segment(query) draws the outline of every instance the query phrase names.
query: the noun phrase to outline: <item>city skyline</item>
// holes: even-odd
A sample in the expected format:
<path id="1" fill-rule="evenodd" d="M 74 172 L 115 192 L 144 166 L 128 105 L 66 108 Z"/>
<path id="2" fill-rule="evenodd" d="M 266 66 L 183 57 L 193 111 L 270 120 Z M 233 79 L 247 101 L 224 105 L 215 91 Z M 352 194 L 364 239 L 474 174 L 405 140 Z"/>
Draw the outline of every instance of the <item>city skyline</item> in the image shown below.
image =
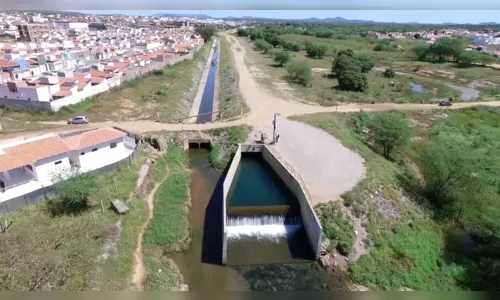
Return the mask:
<path id="1" fill-rule="evenodd" d="M 247 16 L 269 18 L 287 19 L 328 18 L 340 17 L 351 20 L 354 19 L 381 22 L 389 22 L 406 23 L 410 22 L 429 23 L 463 23 L 500 22 L 499 15 L 499 11 L 486 11 L 482 10 L 474 11 L 454 11 L 432 10 L 428 11 L 410 10 L 76 10 L 74 11 L 90 14 L 112 14 L 135 15 L 149 16 L 160 13 L 173 14 L 205 14 L 216 18 L 229 17 L 243 17 Z"/>

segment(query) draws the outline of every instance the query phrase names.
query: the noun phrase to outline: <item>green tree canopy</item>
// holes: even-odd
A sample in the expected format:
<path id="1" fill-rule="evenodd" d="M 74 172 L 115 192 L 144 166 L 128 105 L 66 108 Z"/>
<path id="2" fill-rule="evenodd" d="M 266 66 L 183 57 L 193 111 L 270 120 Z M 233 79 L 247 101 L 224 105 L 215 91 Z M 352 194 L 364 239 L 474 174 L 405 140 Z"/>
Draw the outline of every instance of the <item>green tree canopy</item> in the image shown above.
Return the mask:
<path id="1" fill-rule="evenodd" d="M 397 151 L 403 149 L 408 142 L 410 137 L 410 131 L 411 129 L 409 125 L 408 119 L 404 114 L 397 112 L 381 112 L 374 116 L 367 125 L 369 132 L 367 136 L 368 139 L 383 156 L 388 159 L 392 159 Z"/>
<path id="2" fill-rule="evenodd" d="M 298 60 L 293 60 L 286 65 L 287 71 L 292 79 L 293 80 L 305 86 L 310 86 L 312 82 L 312 68 L 310 63 L 306 60 L 300 59 L 296 59 Z"/>
<path id="3" fill-rule="evenodd" d="M 316 43 L 306 44 L 306 51 L 309 56 L 313 58 L 317 58 L 320 59 L 324 57 L 327 53 L 328 49 L 328 45 Z"/>
<path id="4" fill-rule="evenodd" d="M 281 67 L 283 66 L 290 61 L 291 57 L 290 53 L 285 51 L 277 51 L 274 55 L 274 59 L 275 63 L 279 65 Z"/>
<path id="5" fill-rule="evenodd" d="M 205 26 L 198 27 L 194 30 L 204 39 L 205 42 L 209 41 L 212 37 L 217 31 L 217 27 L 213 25 L 209 25 Z"/>
<path id="6" fill-rule="evenodd" d="M 266 41 L 262 39 L 259 39 L 255 41 L 255 46 L 258 50 L 262 51 L 267 54 L 273 47 L 271 44 Z"/>

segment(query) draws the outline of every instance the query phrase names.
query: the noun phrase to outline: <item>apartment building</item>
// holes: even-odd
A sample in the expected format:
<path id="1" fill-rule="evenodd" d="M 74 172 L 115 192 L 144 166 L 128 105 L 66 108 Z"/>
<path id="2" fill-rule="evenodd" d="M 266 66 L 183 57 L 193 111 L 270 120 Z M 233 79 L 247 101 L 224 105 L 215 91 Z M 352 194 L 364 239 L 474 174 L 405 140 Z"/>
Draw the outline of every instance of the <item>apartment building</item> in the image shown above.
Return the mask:
<path id="1" fill-rule="evenodd" d="M 27 24 L 21 24 L 17 25 L 18 30 L 19 34 L 19 40 L 24 41 L 33 41 L 37 42 L 42 40 L 45 36 L 48 36 L 49 30 L 49 26 L 48 24 L 40 23 L 31 23 Z"/>

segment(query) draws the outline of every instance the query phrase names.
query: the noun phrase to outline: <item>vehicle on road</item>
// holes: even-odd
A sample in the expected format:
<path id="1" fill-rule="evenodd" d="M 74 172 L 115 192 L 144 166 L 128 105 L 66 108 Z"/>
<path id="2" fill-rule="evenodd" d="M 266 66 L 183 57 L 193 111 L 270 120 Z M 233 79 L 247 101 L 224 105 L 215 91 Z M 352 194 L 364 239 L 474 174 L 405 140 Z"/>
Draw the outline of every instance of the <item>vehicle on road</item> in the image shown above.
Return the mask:
<path id="1" fill-rule="evenodd" d="M 440 101 L 439 104 L 439 106 L 450 106 L 453 104 L 449 101 Z"/>
<path id="2" fill-rule="evenodd" d="M 84 116 L 76 116 L 76 117 L 68 119 L 67 124 L 88 124 L 89 122 L 89 121 L 88 117 Z"/>

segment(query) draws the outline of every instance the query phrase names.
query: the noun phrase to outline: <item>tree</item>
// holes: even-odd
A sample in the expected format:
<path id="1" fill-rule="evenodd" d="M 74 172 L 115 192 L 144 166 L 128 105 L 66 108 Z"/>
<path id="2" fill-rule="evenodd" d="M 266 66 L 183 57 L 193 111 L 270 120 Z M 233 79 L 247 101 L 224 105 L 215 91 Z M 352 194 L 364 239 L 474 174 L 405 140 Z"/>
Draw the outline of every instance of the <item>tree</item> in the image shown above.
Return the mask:
<path id="1" fill-rule="evenodd" d="M 341 74 L 349 70 L 354 70 L 358 72 L 361 72 L 361 65 L 354 55 L 354 53 L 350 49 L 348 50 L 343 50 L 339 51 L 336 58 L 333 63 L 332 69 L 332 73 L 336 75 L 337 77 L 341 76 Z"/>
<path id="2" fill-rule="evenodd" d="M 274 60 L 276 64 L 277 64 L 281 67 L 290 61 L 291 57 L 290 53 L 285 51 L 279 51 L 274 54 Z"/>
<path id="3" fill-rule="evenodd" d="M 243 29 L 239 28 L 241 29 L 237 29 L 237 35 L 239 36 L 243 36 L 241 37 L 245 36 L 248 36 L 248 34 L 247 30 Z"/>
<path id="4" fill-rule="evenodd" d="M 446 59 L 450 59 L 456 61 L 460 54 L 464 51 L 465 45 L 464 41 L 462 39 L 446 37 L 444 37 L 436 40 L 436 41 L 429 49 L 429 54 L 431 55 L 440 62 L 444 61 Z"/>
<path id="5" fill-rule="evenodd" d="M 309 86 L 311 85 L 312 77 L 312 68 L 309 62 L 305 60 L 293 60 L 286 65 L 287 71 L 289 74 L 292 80 L 297 82 L 305 86 Z"/>
<path id="6" fill-rule="evenodd" d="M 217 31 L 217 27 L 213 25 L 208 25 L 206 26 L 197 27 L 196 29 L 196 32 L 203 38 L 205 42 L 209 41 L 212 37 Z"/>
<path id="7" fill-rule="evenodd" d="M 386 69 L 383 73 L 384 77 L 389 78 L 394 78 L 395 76 L 395 72 L 391 69 Z"/>
<path id="8" fill-rule="evenodd" d="M 297 43 L 293 43 L 293 41 L 290 45 L 289 50 L 295 52 L 299 52 L 301 49 L 300 45 Z"/>
<path id="9" fill-rule="evenodd" d="M 264 35 L 264 40 L 266 41 L 274 47 L 277 47 L 279 44 L 280 46 L 280 39 L 278 34 L 274 33 L 266 32 Z"/>
<path id="10" fill-rule="evenodd" d="M 249 34 L 251 41 L 255 41 L 259 39 L 262 39 L 263 37 L 262 31 L 260 30 L 255 29 L 251 29 L 249 32 Z"/>
<path id="11" fill-rule="evenodd" d="M 395 152 L 404 148 L 404 146 L 408 143 L 410 136 L 410 128 L 408 120 L 406 116 L 398 112 L 383 112 L 375 115 L 367 125 L 369 131 L 367 137 L 369 142 L 371 142 L 376 149 L 378 149 L 383 156 L 388 159 L 392 159 Z"/>
<path id="12" fill-rule="evenodd" d="M 306 45 L 306 51 L 309 56 L 313 58 L 317 58 L 319 59 L 323 58 L 326 54 L 328 50 L 328 46 L 324 44 L 311 44 L 313 43 Z"/>
<path id="13" fill-rule="evenodd" d="M 95 175 L 88 173 L 82 173 L 65 180 L 60 180 L 56 186 L 57 195 L 55 201 L 48 204 L 52 204 L 53 212 L 77 212 L 87 208 L 87 202 L 88 198 L 97 187 L 97 180 Z M 57 210 L 53 205 L 56 204 Z"/>
<path id="14" fill-rule="evenodd" d="M 490 55 L 489 55 L 475 51 L 464 51 L 459 55 L 458 60 L 460 64 L 465 66 L 469 66 L 473 64 L 480 64 L 484 65 L 492 63 L 496 61 L 496 58 Z"/>
<path id="15" fill-rule="evenodd" d="M 415 38 L 413 39 L 420 39 L 421 38 L 421 34 L 419 33 L 415 33 L 413 37 Z"/>
<path id="16" fill-rule="evenodd" d="M 357 58 L 359 60 L 361 68 L 361 72 L 364 73 L 368 73 L 374 66 L 374 61 L 372 57 L 368 55 L 364 54 L 360 54 L 362 55 L 358 55 Z"/>
<path id="17" fill-rule="evenodd" d="M 430 47 L 428 44 L 422 43 L 424 44 L 419 44 L 415 45 L 412 49 L 412 51 L 415 55 L 418 60 L 424 60 L 426 59 L 428 54 L 429 54 Z"/>
<path id="18" fill-rule="evenodd" d="M 255 41 L 255 46 L 258 50 L 262 51 L 267 54 L 269 50 L 273 48 L 271 44 L 266 41 L 262 39 L 259 39 Z"/>
<path id="19" fill-rule="evenodd" d="M 447 213 L 460 212 L 467 203 L 463 201 L 469 201 L 473 198 L 480 199 L 475 194 L 479 191 L 481 186 L 479 172 L 475 166 L 481 164 L 482 157 L 461 139 L 455 138 L 445 134 L 437 134 L 432 140 L 420 153 L 420 160 L 425 181 L 425 189 L 429 198 L 438 209 L 449 209 Z"/>
<path id="20" fill-rule="evenodd" d="M 368 82 L 366 76 L 361 72 L 360 72 L 353 70 L 348 70 L 340 75 L 338 78 L 339 87 L 343 89 L 353 91 L 357 91 L 361 92 L 366 90 L 368 87 Z"/>

